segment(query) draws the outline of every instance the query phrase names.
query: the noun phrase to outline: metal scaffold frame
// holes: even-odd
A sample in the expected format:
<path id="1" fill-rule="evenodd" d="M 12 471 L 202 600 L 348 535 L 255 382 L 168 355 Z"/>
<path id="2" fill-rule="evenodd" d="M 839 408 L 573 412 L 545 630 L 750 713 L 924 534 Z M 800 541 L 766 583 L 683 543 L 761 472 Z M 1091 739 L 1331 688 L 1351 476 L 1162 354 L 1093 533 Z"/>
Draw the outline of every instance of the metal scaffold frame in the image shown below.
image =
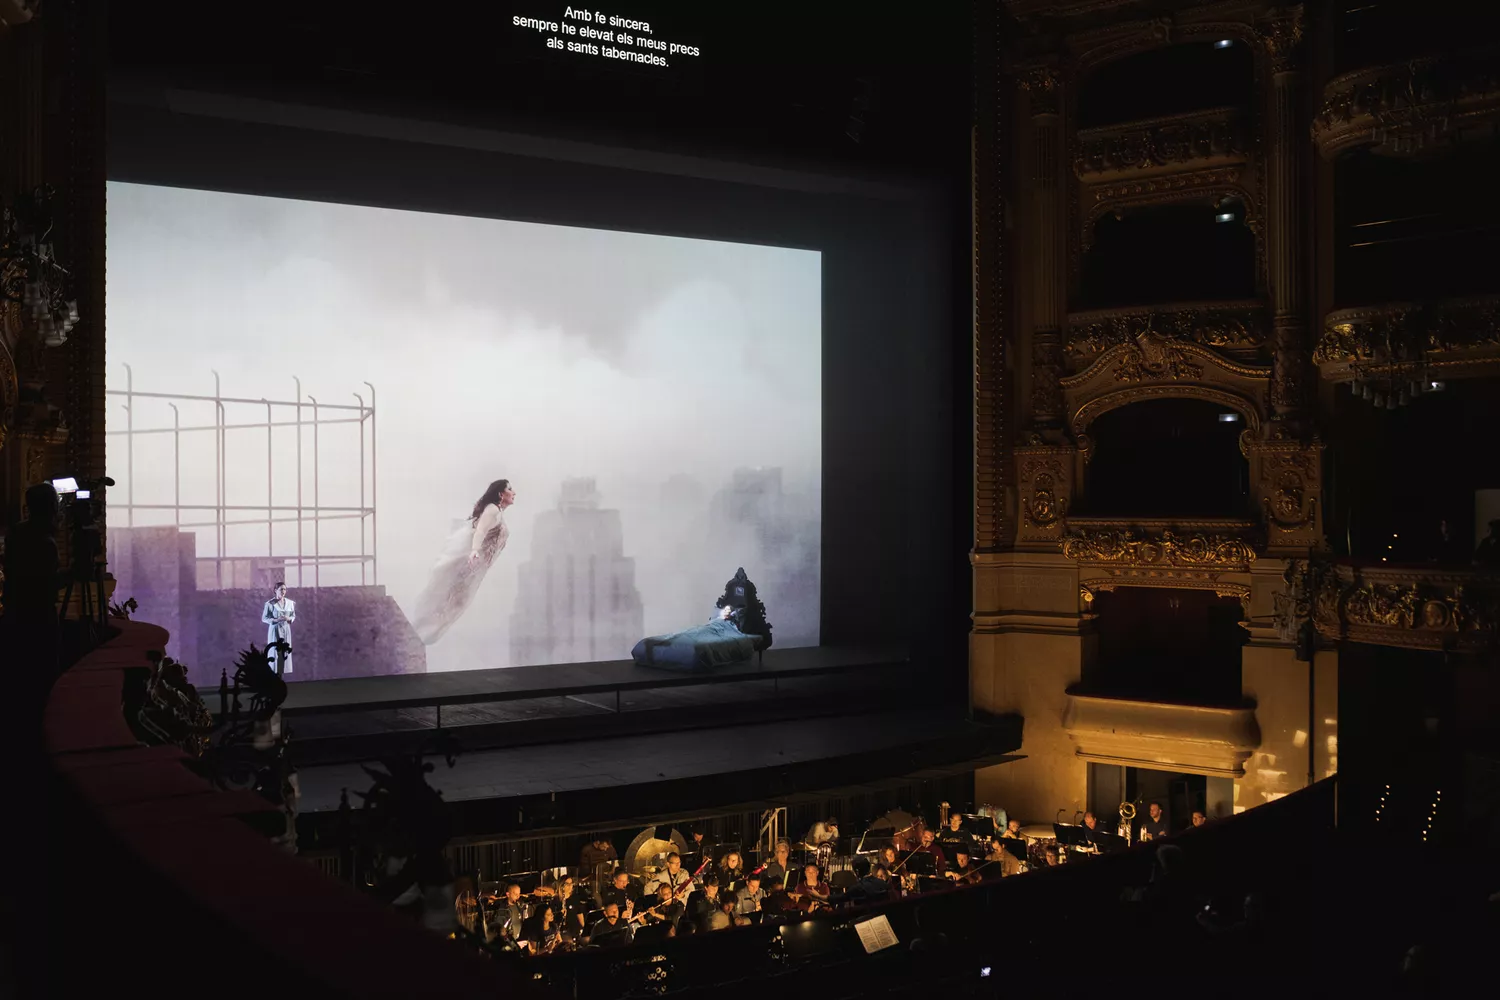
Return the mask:
<path id="1" fill-rule="evenodd" d="M 311 569 L 311 586 L 318 586 L 322 566 L 359 564 L 361 585 L 378 583 L 378 524 L 374 499 L 376 492 L 376 388 L 369 382 L 362 383 L 369 391 L 368 405 L 362 393 L 352 393 L 357 404 L 329 404 L 303 393 L 300 378 L 294 376 L 295 401 L 223 396 L 219 372 L 213 370 L 214 394 L 208 395 L 135 391 L 131 366 L 125 363 L 126 388 L 106 390 L 106 397 L 122 397 L 127 424 L 123 430 L 107 430 L 108 437 L 125 439 L 124 504 L 116 492 L 109 506 L 124 509 L 125 526 L 135 526 L 137 511 L 172 511 L 172 525 L 186 529 L 213 528 L 214 548 L 214 561 L 216 586 L 223 588 L 224 563 L 258 556 L 226 554 L 228 528 L 264 524 L 267 559 L 279 558 L 296 567 L 295 587 L 307 586 L 307 570 Z M 342 424 L 359 424 L 359 506 L 326 506 L 321 503 L 320 428 Z M 264 503 L 230 504 L 227 496 L 228 432 L 263 432 L 266 467 Z M 136 504 L 134 497 L 134 449 L 138 436 L 170 434 L 173 440 L 173 502 L 169 504 Z M 183 504 L 181 500 L 181 435 L 212 432 L 215 458 L 215 504 Z M 273 491 L 274 463 L 273 429 L 296 427 L 296 504 L 276 504 Z M 325 521 L 354 519 L 360 522 L 359 554 L 324 554 L 321 549 L 321 524 Z M 135 426 L 135 402 L 144 399 L 165 400 L 173 413 L 172 426 L 141 428 Z M 214 423 L 183 427 L 177 402 L 214 404 Z M 297 523 L 296 555 L 275 552 L 274 524 Z M 264 407 L 264 420 L 229 423 L 229 407 Z M 304 502 L 304 442 L 311 429 L 311 506 Z M 211 513 L 211 520 L 183 520 L 183 514 Z M 276 420 L 277 410 L 294 410 L 294 419 Z M 311 552 L 307 548 L 304 526 L 311 524 Z"/>

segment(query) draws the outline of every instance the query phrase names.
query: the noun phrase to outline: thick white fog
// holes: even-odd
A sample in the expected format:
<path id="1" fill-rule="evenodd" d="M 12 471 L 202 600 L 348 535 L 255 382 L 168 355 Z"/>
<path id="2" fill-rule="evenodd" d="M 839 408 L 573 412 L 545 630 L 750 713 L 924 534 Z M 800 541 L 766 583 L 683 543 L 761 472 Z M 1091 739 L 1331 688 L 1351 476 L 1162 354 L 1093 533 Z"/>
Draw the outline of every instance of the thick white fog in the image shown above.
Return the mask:
<path id="1" fill-rule="evenodd" d="M 760 587 L 778 646 L 818 643 L 821 440 L 821 262 L 817 252 L 113 183 L 108 189 L 108 390 L 124 390 L 129 364 L 135 391 L 213 396 L 216 369 L 224 396 L 294 401 L 299 377 L 304 401 L 349 405 L 375 385 L 377 480 L 371 501 L 378 511 L 378 580 L 409 615 L 449 534 L 493 479 L 510 478 L 518 499 L 506 516 L 511 536 L 463 618 L 426 652 L 429 671 L 577 660 L 578 634 L 569 648 L 513 656 L 512 615 L 536 632 L 540 570 L 525 578 L 522 564 L 542 565 L 537 518 L 557 510 L 565 480 L 593 479 L 599 508 L 618 511 L 623 557 L 633 560 L 643 636 L 707 621 L 723 585 L 741 565 Z M 215 503 L 213 435 L 182 434 L 179 484 L 174 485 L 171 434 L 136 434 L 127 468 L 124 397 L 109 396 L 110 530 L 126 525 L 126 497 L 138 504 Z M 226 422 L 262 426 L 227 432 L 227 505 L 267 504 L 266 407 L 226 405 Z M 319 430 L 319 498 L 324 506 L 358 506 L 361 480 L 358 429 L 352 422 Z M 296 503 L 296 430 L 273 430 L 269 471 L 274 504 Z M 317 531 L 325 554 L 359 553 L 359 520 L 324 521 Z M 265 557 L 269 541 L 264 525 L 228 528 L 226 556 Z M 136 398 L 134 428 L 171 428 L 174 416 L 164 400 Z M 178 400 L 182 427 L 213 424 L 214 404 Z M 274 527 L 273 554 L 293 560 L 298 526 L 289 519 Z M 320 569 L 321 586 L 358 585 L 360 570 L 354 565 Z M 625 635 L 598 636 L 597 659 L 628 657 Z M 303 430 L 303 503 L 312 504 L 312 434 Z M 172 510 L 134 511 L 135 526 L 173 524 Z M 197 556 L 214 556 L 215 531 L 199 528 Z M 572 539 L 576 558 L 609 541 Z M 262 641 L 265 629 L 253 614 L 244 639 Z M 585 523 L 573 515 L 553 514 L 554 528 Z M 303 520 L 304 551 L 312 552 L 311 516 Z M 182 521 L 213 520 L 212 512 L 184 511 Z M 291 421 L 295 411 L 278 406 L 275 421 Z"/>

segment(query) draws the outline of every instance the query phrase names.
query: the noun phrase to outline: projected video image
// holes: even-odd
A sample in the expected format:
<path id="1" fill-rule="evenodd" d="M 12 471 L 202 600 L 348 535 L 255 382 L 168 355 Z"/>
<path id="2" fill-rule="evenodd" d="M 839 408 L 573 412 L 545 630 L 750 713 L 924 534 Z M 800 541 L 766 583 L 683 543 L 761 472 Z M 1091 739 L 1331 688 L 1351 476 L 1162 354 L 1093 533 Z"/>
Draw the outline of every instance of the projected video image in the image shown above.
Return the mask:
<path id="1" fill-rule="evenodd" d="M 108 190 L 108 384 L 109 557 L 118 601 L 136 597 L 139 618 L 165 626 L 194 683 L 215 685 L 243 648 L 284 639 L 291 648 L 280 669 L 288 681 L 627 659 L 642 638 L 686 633 L 744 611 L 715 607 L 743 569 L 781 648 L 819 643 L 821 467 L 821 264 L 818 252 L 117 183 Z"/>

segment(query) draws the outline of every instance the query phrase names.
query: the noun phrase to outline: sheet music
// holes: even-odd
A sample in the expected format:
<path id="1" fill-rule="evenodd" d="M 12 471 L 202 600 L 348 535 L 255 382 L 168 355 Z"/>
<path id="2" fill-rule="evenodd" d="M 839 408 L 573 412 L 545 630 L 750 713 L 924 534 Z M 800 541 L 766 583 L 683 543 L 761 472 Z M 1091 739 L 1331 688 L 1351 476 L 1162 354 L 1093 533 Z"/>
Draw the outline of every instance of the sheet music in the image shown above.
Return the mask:
<path id="1" fill-rule="evenodd" d="M 882 914 L 856 924 L 855 928 L 867 955 L 894 946 L 899 943 L 886 915 Z"/>

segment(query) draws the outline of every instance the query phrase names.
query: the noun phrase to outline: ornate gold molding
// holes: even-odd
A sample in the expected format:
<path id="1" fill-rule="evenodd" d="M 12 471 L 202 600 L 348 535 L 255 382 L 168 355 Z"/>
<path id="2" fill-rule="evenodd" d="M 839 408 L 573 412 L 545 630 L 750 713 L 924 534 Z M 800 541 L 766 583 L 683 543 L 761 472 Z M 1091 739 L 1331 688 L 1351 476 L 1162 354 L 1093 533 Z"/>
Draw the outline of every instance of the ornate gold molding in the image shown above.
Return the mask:
<path id="1" fill-rule="evenodd" d="M 1323 447 L 1319 441 L 1274 440 L 1246 440 L 1243 445 L 1250 461 L 1254 496 L 1265 517 L 1267 549 L 1272 552 L 1292 550 L 1323 550 L 1326 546 L 1321 523 L 1322 459 Z"/>
<path id="2" fill-rule="evenodd" d="M 1065 352 L 1071 362 L 1086 361 L 1113 347 L 1135 343 L 1142 335 L 1153 334 L 1179 342 L 1189 342 L 1239 356 L 1258 354 L 1268 341 L 1270 324 L 1269 309 L 1259 299 L 1225 302 L 1175 303 L 1154 307 L 1133 307 L 1069 313 Z"/>
<path id="3" fill-rule="evenodd" d="M 1242 777 L 1244 763 L 1260 745 L 1261 738 L 1253 706 L 1217 707 L 1165 703 L 1097 695 L 1069 689 L 1062 722 L 1079 758 L 1098 762 L 1223 777 Z"/>
<path id="4" fill-rule="evenodd" d="M 1274 9 L 1258 25 L 1261 43 L 1270 59 L 1273 72 L 1282 73 L 1295 70 L 1298 66 L 1303 33 L 1303 7 L 1299 4 L 1291 7 Z"/>
<path id="5" fill-rule="evenodd" d="M 1244 117 L 1236 108 L 1226 107 L 1078 131 L 1073 167 L 1076 177 L 1089 184 L 1109 181 L 1243 164 L 1248 160 L 1250 140 Z"/>
<path id="6" fill-rule="evenodd" d="M 1491 48 L 1435 55 L 1349 73 L 1331 80 L 1324 88 L 1322 107 L 1312 123 L 1312 136 L 1323 156 L 1330 159 L 1347 150 L 1370 145 L 1389 155 L 1411 154 L 1469 129 L 1492 127 L 1500 118 L 1500 49 Z"/>
<path id="7" fill-rule="evenodd" d="M 1016 447 L 1021 520 L 1019 541 L 1023 543 L 1042 543 L 1050 547 L 1062 537 L 1064 522 L 1072 496 L 1077 452 L 1072 446 L 1032 443 Z"/>
<path id="8" fill-rule="evenodd" d="M 1379 374 L 1436 357 L 1459 367 L 1500 360 L 1500 294 L 1465 299 L 1420 303 L 1393 303 L 1340 310 L 1327 315 L 1324 332 L 1312 357 L 1324 378 L 1333 381 L 1349 380 L 1359 373 Z"/>
<path id="9" fill-rule="evenodd" d="M 1257 556 L 1248 539 L 1254 528 L 1253 522 L 1214 522 L 1226 528 L 1240 529 L 1234 533 L 1226 534 L 1187 527 L 1183 529 L 1161 528 L 1154 533 L 1136 523 L 1133 527 L 1082 527 L 1086 522 L 1072 520 L 1061 544 L 1062 555 L 1085 564 L 1111 564 L 1138 567 L 1205 568 L 1247 571 Z"/>
<path id="10" fill-rule="evenodd" d="M 1091 206 L 1082 214 L 1080 235 L 1081 247 L 1086 251 L 1092 247 L 1095 227 L 1099 219 L 1107 213 L 1125 209 L 1155 206 L 1199 198 L 1215 198 L 1232 197 L 1240 199 L 1246 205 L 1247 225 L 1259 232 L 1261 212 L 1259 199 L 1249 185 L 1242 181 L 1246 168 L 1241 165 L 1165 174 L 1134 180 L 1087 186 L 1086 191 Z"/>
<path id="11" fill-rule="evenodd" d="M 1119 344 L 1098 355 L 1085 371 L 1060 380 L 1069 429 L 1086 461 L 1093 447 L 1086 431 L 1094 419 L 1104 412 L 1132 403 L 1159 398 L 1196 398 L 1218 403 L 1243 414 L 1250 432 L 1260 430 L 1271 371 L 1268 367 L 1239 364 L 1197 344 L 1170 339 L 1154 334 L 1138 336 L 1132 342 Z"/>
<path id="12" fill-rule="evenodd" d="M 1279 627 L 1293 629 L 1309 615 L 1317 632 L 1327 638 L 1414 649 L 1476 649 L 1494 646 L 1500 624 L 1500 575 L 1493 571 L 1428 569 L 1416 567 L 1385 567 L 1373 568 L 1300 562 L 1287 570 L 1289 596 L 1281 603 Z"/>

